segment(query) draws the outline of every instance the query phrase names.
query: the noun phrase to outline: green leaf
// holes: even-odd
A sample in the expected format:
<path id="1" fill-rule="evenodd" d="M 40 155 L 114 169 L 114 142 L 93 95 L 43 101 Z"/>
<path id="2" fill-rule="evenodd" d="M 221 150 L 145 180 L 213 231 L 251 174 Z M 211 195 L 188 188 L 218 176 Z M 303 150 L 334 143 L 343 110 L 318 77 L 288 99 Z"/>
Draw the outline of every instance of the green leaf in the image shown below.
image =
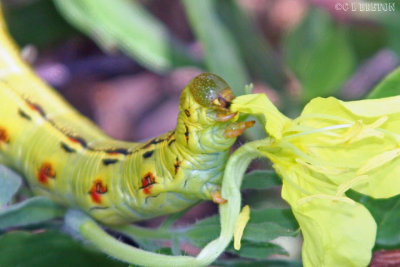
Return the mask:
<path id="1" fill-rule="evenodd" d="M 281 246 L 271 243 L 263 243 L 257 244 L 244 241 L 240 250 L 238 251 L 237 251 L 232 248 L 229 248 L 226 250 L 237 254 L 242 257 L 246 258 L 257 259 L 265 259 L 269 256 L 273 254 L 288 255 L 287 251 L 282 248 Z"/>
<path id="2" fill-rule="evenodd" d="M 97 42 L 101 46 L 107 50 L 111 50 L 117 47 L 132 57 L 147 68 L 157 72 L 164 72 L 178 66 L 196 64 L 189 55 L 188 48 L 182 43 L 177 40 L 159 20 L 146 10 L 137 1 L 121 0 L 99 0 L 95 1 L 91 0 L 54 0 L 54 2 L 62 14 L 74 25 Z"/>
<path id="3" fill-rule="evenodd" d="M 400 38 L 398 33 L 400 29 L 398 22 L 400 18 L 400 13 L 396 2 L 394 1 L 389 3 L 395 12 L 374 12 L 373 16 L 370 16 L 370 19 L 375 20 L 381 24 L 387 36 L 388 40 L 386 47 L 394 51 L 400 56 Z M 379 1 L 387 4 L 388 1 L 381 0 Z"/>
<path id="4" fill-rule="evenodd" d="M 357 63 L 361 63 L 366 60 L 370 58 L 380 50 L 386 48 L 387 48 L 387 36 L 384 31 L 381 27 L 365 27 L 365 25 L 353 24 L 346 24 L 346 27 L 348 27 L 349 33 L 348 35 L 354 54 L 357 59 Z"/>
<path id="5" fill-rule="evenodd" d="M 22 180 L 20 176 L 14 172 L 4 166 L 0 165 L 0 209 L 9 202 L 14 195 L 18 190 L 21 185 Z"/>
<path id="6" fill-rule="evenodd" d="M 244 231 L 243 240 L 252 241 L 257 243 L 269 241 L 280 236 L 293 236 L 298 234 L 298 225 L 290 209 L 259 209 L 261 210 L 251 209 L 249 222 Z M 196 223 L 186 230 L 183 235 L 185 237 L 195 246 L 202 247 L 212 240 L 218 237 L 220 229 L 219 216 L 211 216 Z"/>
<path id="7" fill-rule="evenodd" d="M 276 173 L 275 171 L 269 170 L 257 170 L 246 174 L 243 181 L 241 189 L 268 189 L 272 187 L 281 185 L 282 183 L 280 178 Z"/>
<path id="8" fill-rule="evenodd" d="M 48 198 L 42 197 L 35 197 L 26 200 L 22 202 L 9 206 L 7 208 L 0 211 L 0 229 L 5 229 L 11 227 L 18 227 L 36 224 L 55 218 L 60 217 L 65 213 L 65 209 L 56 204 Z"/>
<path id="9" fill-rule="evenodd" d="M 306 100 L 319 96 L 326 96 L 334 94 L 346 80 L 351 73 L 355 60 L 353 52 L 349 43 L 346 30 L 342 27 L 335 25 L 327 13 L 321 10 L 312 9 L 309 13 L 303 23 L 290 33 L 286 39 L 284 45 L 285 59 L 303 86 L 303 98 Z"/>
<path id="10" fill-rule="evenodd" d="M 19 4 L 6 6 L 4 13 L 10 32 L 13 37 L 19 45 L 24 46 L 28 44 L 31 44 L 43 47 L 58 41 L 66 40 L 74 31 L 72 27 L 71 27 L 58 15 L 52 2 L 47 0 L 40 0 L 38 1 L 32 1 L 24 2 L 24 4 Z"/>
<path id="11" fill-rule="evenodd" d="M 13 232 L 0 236 L 0 265 L 5 267 L 10 266 L 49 267 L 55 266 L 59 267 L 82 266 L 88 267 L 93 266 L 110 266 L 114 267 L 127 265 L 113 260 L 103 254 L 88 249 L 83 246 L 65 234 L 53 231 L 47 231 L 39 234 L 33 234 L 26 232 Z"/>
<path id="12" fill-rule="evenodd" d="M 372 90 L 368 96 L 368 98 L 373 99 L 387 97 L 393 96 L 400 95 L 400 68 L 398 68 L 392 72 L 388 75 Z"/>
<path id="13" fill-rule="evenodd" d="M 260 223 L 271 222 L 275 223 L 280 226 L 290 230 L 293 231 L 297 231 L 299 228 L 298 224 L 290 208 L 282 209 L 273 209 L 267 208 L 269 209 L 258 209 L 260 210 L 252 209 L 251 212 L 250 219 L 249 223 Z"/>
<path id="14" fill-rule="evenodd" d="M 289 229 L 272 222 L 264 222 L 262 223 L 249 223 L 246 227 L 243 234 L 242 240 L 246 240 L 258 243 L 267 242 L 272 240 L 281 236 L 294 236 L 298 234 L 298 230 Z"/>
<path id="15" fill-rule="evenodd" d="M 376 245 L 380 247 L 387 248 L 396 248 L 400 247 L 400 231 L 399 227 L 400 215 L 400 195 L 391 198 L 385 199 L 375 199 L 359 193 L 352 191 L 346 193 L 353 199 L 359 202 L 365 206 L 371 213 L 375 220 L 377 224 L 377 230 Z"/>
<path id="16" fill-rule="evenodd" d="M 185 237 L 194 245 L 198 247 L 204 247 L 207 243 L 216 238 L 219 236 L 220 229 L 219 218 L 218 216 L 212 216 L 198 222 L 190 227 L 184 234 Z"/>
<path id="17" fill-rule="evenodd" d="M 205 55 L 205 59 L 208 71 L 218 74 L 226 80 L 232 88 L 235 95 L 239 95 L 243 94 L 245 85 L 249 83 L 249 79 L 247 71 L 242 59 L 237 45 L 228 28 L 228 26 L 223 23 L 216 9 L 217 0 L 204 0 L 200 1 L 196 0 L 183 0 L 184 5 L 189 21 L 196 36 L 203 46 Z"/>

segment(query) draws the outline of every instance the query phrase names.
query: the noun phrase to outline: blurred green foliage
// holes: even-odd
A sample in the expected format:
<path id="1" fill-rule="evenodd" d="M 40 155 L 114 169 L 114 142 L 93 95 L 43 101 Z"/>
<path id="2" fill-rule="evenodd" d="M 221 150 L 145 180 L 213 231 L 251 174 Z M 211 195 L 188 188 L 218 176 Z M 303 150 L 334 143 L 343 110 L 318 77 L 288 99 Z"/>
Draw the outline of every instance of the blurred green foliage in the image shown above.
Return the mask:
<path id="1" fill-rule="evenodd" d="M 347 35 L 347 31 L 345 28 L 335 24 L 333 20 L 324 11 L 312 9 L 302 23 L 292 32 L 287 37 L 284 43 L 285 60 L 301 83 L 303 87 L 302 96 L 307 100 L 319 96 L 326 96 L 333 95 L 342 84 L 349 78 L 354 66 L 354 57 Z"/>
<path id="2" fill-rule="evenodd" d="M 39 47 L 47 47 L 60 41 L 64 41 L 69 37 L 76 32 L 60 15 L 56 10 L 52 1 L 46 0 L 39 0 L 35 1 L 30 1 L 26 4 L 14 5 L 6 5 L 4 12 L 8 27 L 11 34 L 18 44 L 22 46 L 29 44 L 35 45 Z"/>
<path id="3" fill-rule="evenodd" d="M 237 95 L 244 94 L 245 85 L 251 82 L 261 82 L 274 90 L 283 105 L 282 109 L 291 114 L 296 114 L 305 102 L 317 96 L 338 95 L 344 85 L 365 62 L 383 48 L 390 48 L 400 57 L 399 12 L 380 14 L 366 14 L 361 18 L 356 15 L 350 20 L 339 20 L 320 6 L 312 6 L 299 24 L 274 40 L 260 29 L 255 18 L 235 1 L 227 0 L 181 0 L 182 5 L 195 41 L 202 47 L 201 56 L 193 54 L 191 44 L 178 39 L 166 25 L 146 8 L 147 1 L 113 0 L 38 0 L 6 5 L 5 15 L 12 35 L 20 45 L 33 44 L 42 48 L 57 44 L 78 33 L 74 27 L 92 39 L 107 52 L 122 51 L 150 71 L 164 74 L 178 67 L 193 66 L 219 74 L 229 82 Z M 25 266 L 49 266 L 57 261 L 59 266 L 96 266 L 127 266 L 115 262 L 99 253 L 92 251 L 59 232 L 48 231 L 40 234 L 21 232 L 8 233 L 0 236 L 0 246 L 9 248 L 0 251 L 0 266 L 17 266 L 23 258 Z M 244 233 L 242 250 L 236 252 L 230 246 L 226 258 L 217 262 L 223 266 L 302 266 L 299 261 L 275 261 L 265 259 L 270 254 L 286 255 L 285 249 L 270 241 L 281 236 L 294 236 L 298 234 L 298 226 L 290 210 L 277 204 L 252 210 L 250 222 Z M 42 198 L 35 198 L 0 209 L 0 230 L 5 231 L 10 228 L 30 229 L 44 227 L 47 221 L 63 215 L 64 209 Z M 370 210 L 378 224 L 377 248 L 400 248 L 400 232 L 398 226 L 400 215 L 399 197 L 383 200 L 377 200 L 351 192 L 351 197 L 362 203 Z M 158 240 L 136 239 L 137 243 L 143 248 L 160 251 L 165 248 L 170 254 L 182 253 L 176 242 L 182 241 L 201 247 L 218 235 L 219 225 L 217 215 L 200 221 L 180 231 L 181 239 L 173 241 L 173 248 L 166 248 Z M 247 174 L 242 188 L 254 196 L 275 190 L 281 184 L 277 174 L 272 171 L 258 171 Z M 15 193 L 20 183 L 13 173 L 0 169 L 0 208 L 7 203 L 15 203 Z M 368 98 L 376 98 L 398 95 L 400 91 L 400 72 L 398 68 L 373 89 Z M 174 231 L 173 224 L 182 214 L 170 216 L 162 227 Z M 299 82 L 297 95 L 290 91 L 292 82 Z M 254 198 L 244 199 L 250 203 Z M 373 88 L 373 83 L 367 91 Z"/>
<path id="4" fill-rule="evenodd" d="M 8 267 L 15 266 L 45 267 L 56 266 L 63 267 L 78 266 L 93 267 L 103 266 L 118 267 L 127 265 L 110 258 L 100 252 L 94 251 L 74 240 L 68 235 L 55 231 L 47 231 L 42 233 L 34 234 L 23 231 L 15 231 L 0 236 L 0 266 Z"/>

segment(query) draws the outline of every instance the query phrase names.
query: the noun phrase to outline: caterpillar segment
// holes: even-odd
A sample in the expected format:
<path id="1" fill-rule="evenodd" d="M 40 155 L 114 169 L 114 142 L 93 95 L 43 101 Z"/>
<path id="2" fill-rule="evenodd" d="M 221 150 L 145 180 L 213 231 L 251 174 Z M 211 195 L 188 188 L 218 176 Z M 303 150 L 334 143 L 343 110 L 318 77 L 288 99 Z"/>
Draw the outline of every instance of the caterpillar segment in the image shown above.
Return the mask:
<path id="1" fill-rule="evenodd" d="M 63 205 L 82 209 L 97 220 L 110 225 L 122 224 L 154 217 L 183 210 L 201 200 L 213 200 L 217 203 L 225 203 L 219 192 L 219 188 L 230 150 L 236 138 L 247 128 L 251 127 L 254 122 L 236 122 L 238 114 L 231 112 L 229 108 L 234 96 L 226 82 L 215 74 L 204 73 L 194 78 L 182 91 L 176 129 L 143 143 L 132 143 L 115 140 L 108 137 L 90 121 L 82 116 L 33 73 L 21 59 L 18 51 L 3 26 L 0 35 L 0 160 L 23 174 L 35 194 L 44 195 Z"/>

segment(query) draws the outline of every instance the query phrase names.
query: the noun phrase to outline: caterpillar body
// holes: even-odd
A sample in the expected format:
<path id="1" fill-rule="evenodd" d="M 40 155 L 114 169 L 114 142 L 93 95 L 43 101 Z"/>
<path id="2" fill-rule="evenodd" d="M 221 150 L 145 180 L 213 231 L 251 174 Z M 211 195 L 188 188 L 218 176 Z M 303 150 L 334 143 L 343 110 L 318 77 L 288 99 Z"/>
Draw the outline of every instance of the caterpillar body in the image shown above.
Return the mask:
<path id="1" fill-rule="evenodd" d="M 4 22 L 1 22 L 0 43 L 0 162 L 10 166 L 24 175 L 34 193 L 47 196 L 63 205 L 80 208 L 96 219 L 106 224 L 122 224 L 153 217 L 182 210 L 202 199 L 211 199 L 220 203 L 224 201 L 218 194 L 224 167 L 235 139 L 247 128 L 252 126 L 254 122 L 235 122 L 238 114 L 230 112 L 229 107 L 234 96 L 226 82 L 214 74 L 204 73 L 193 79 L 184 89 L 181 95 L 176 129 L 144 143 L 130 143 L 112 139 L 106 135 L 90 121 L 81 115 L 33 73 L 20 57 L 18 50 L 8 35 Z"/>

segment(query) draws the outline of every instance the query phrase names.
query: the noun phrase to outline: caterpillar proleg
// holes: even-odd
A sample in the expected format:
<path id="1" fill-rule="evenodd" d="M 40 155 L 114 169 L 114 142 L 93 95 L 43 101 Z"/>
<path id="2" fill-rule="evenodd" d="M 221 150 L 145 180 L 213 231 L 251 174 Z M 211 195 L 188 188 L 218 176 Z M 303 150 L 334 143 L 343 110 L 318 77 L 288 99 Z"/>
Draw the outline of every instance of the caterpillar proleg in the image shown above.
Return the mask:
<path id="1" fill-rule="evenodd" d="M 91 122 L 81 115 L 53 90 L 37 77 L 20 57 L 18 50 L 10 39 L 2 22 L 0 36 L 0 159 L 2 163 L 10 166 L 24 175 L 35 194 L 44 195 L 66 206 L 79 208 L 105 224 L 122 224 L 180 211 L 201 200 L 211 199 L 221 204 L 224 200 L 219 194 L 219 187 L 226 162 L 235 139 L 247 128 L 252 126 L 254 122 L 236 122 L 238 115 L 230 111 L 230 104 L 234 97 L 232 91 L 223 79 L 214 74 L 204 73 L 194 78 L 182 91 L 176 129 L 144 143 L 132 143 L 115 140 L 107 136 Z"/>

